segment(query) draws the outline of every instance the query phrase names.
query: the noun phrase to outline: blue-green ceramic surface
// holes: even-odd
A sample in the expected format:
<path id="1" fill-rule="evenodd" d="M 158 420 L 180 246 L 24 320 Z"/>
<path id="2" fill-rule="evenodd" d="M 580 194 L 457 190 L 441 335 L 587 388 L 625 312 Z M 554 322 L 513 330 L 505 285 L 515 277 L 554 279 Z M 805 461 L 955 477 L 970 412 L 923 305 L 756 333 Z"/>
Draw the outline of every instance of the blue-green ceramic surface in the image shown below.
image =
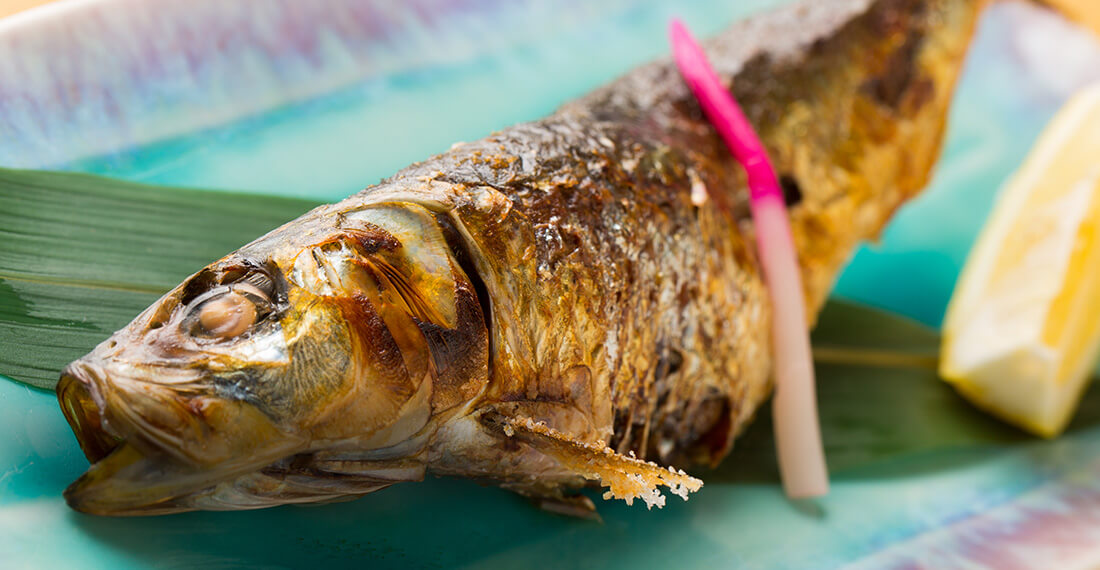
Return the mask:
<path id="1" fill-rule="evenodd" d="M 612 0 L 608 2 L 471 0 L 260 2 L 96 0 L 76 2 L 0 22 L 0 100 L 0 165 L 84 171 L 152 183 L 247 190 L 330 199 L 340 198 L 418 159 L 512 123 L 540 117 L 566 101 L 665 51 L 664 22 L 678 14 L 702 36 L 781 0 Z M 956 447 L 924 451 L 834 474 L 834 492 L 814 507 L 794 508 L 773 481 L 749 483 L 713 479 L 686 504 L 675 500 L 659 513 L 615 503 L 600 504 L 604 525 L 546 515 L 506 492 L 462 481 L 438 480 L 398 486 L 352 503 L 240 513 L 196 513 L 149 519 L 97 519 L 67 510 L 60 491 L 87 466 L 52 396 L 0 378 L 0 567 L 70 568 L 401 567 L 797 568 L 866 567 L 1043 567 L 1100 562 L 1100 430 L 1080 429 L 1059 440 L 998 447 Z M 984 21 L 954 107 L 945 154 L 932 187 L 899 215 L 877 244 L 860 250 L 838 284 L 836 293 L 937 325 L 964 257 L 999 188 L 1073 87 L 1100 72 L 1100 46 L 1035 8 L 1012 3 L 992 9 Z M 1034 62 L 1056 61 L 1070 45 L 1077 46 L 1066 71 L 1054 74 Z"/>

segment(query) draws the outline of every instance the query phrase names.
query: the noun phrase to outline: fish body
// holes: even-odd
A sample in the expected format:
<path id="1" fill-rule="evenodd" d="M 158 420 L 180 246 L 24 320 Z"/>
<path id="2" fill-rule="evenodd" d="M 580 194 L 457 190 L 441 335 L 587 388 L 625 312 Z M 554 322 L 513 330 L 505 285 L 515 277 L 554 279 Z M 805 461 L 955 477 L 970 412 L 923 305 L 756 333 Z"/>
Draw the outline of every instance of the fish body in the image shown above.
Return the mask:
<path id="1" fill-rule="evenodd" d="M 534 498 L 552 510 L 582 515 L 592 504 L 571 492 L 593 480 L 609 488 L 609 495 L 660 504 L 659 484 L 685 495 L 700 484 L 673 467 L 720 461 L 770 392 L 770 305 L 757 262 L 745 177 L 709 124 L 668 58 L 644 66 L 537 122 L 518 125 L 412 166 L 341 202 L 320 207 L 201 270 L 63 373 L 57 391 L 64 411 L 93 466 L 65 492 L 74 509 L 101 514 L 153 514 L 198 509 L 236 509 L 344 499 L 430 474 L 487 480 Z M 784 185 L 809 308 L 815 313 L 856 244 L 877 234 L 897 208 L 926 185 L 939 151 L 952 92 L 982 5 L 982 0 L 839 0 L 800 4 L 739 23 L 704 45 L 718 73 L 729 84 L 767 148 Z"/>

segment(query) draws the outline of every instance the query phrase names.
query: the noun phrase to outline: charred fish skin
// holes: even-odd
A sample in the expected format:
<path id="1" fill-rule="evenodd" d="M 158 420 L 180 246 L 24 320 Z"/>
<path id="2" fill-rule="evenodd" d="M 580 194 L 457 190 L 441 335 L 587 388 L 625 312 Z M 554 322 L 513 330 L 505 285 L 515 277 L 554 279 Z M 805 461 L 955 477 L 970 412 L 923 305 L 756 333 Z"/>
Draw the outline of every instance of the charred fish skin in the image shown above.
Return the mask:
<path id="1" fill-rule="evenodd" d="M 322 206 L 201 270 L 63 373 L 57 396 L 93 467 L 65 492 L 71 506 L 89 513 L 121 515 L 256 508 L 288 503 L 338 500 L 433 474 L 488 480 L 575 513 L 591 506 L 568 498 L 568 491 L 595 479 L 623 498 L 662 504 L 657 484 L 685 494 L 699 482 L 641 459 L 672 465 L 719 462 L 770 391 L 769 307 L 756 259 L 743 177 L 668 59 L 646 65 L 537 122 L 518 125 L 412 166 L 337 204 Z M 738 24 L 705 45 L 718 71 L 731 85 L 783 175 L 810 307 L 818 308 L 855 244 L 876 234 L 899 206 L 924 186 L 939 150 L 948 104 L 983 0 L 840 0 L 798 5 Z"/>

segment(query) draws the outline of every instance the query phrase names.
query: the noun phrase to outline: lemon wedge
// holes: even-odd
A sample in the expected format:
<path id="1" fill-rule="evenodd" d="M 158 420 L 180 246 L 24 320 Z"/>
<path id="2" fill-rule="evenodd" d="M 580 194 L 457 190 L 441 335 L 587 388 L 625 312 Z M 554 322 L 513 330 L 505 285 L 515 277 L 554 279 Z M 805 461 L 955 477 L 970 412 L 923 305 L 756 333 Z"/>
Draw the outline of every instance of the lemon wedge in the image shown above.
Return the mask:
<path id="1" fill-rule="evenodd" d="M 968 259 L 950 303 L 945 321 L 940 374 L 975 405 L 1040 436 L 1052 437 L 1062 432 L 1072 415 L 1089 380 L 1100 349 L 1100 84 L 1077 94 L 1049 124 L 1021 168 L 1003 188 L 992 213 Z"/>

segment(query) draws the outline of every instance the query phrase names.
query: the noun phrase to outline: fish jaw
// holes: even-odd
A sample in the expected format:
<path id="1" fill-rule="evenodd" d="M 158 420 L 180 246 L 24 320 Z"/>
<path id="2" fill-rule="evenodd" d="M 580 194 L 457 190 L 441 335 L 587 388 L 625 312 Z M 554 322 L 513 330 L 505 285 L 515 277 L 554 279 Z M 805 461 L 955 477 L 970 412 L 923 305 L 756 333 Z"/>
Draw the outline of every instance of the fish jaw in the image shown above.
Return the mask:
<path id="1" fill-rule="evenodd" d="M 272 423 L 256 409 L 243 403 L 224 416 L 231 418 L 236 442 L 244 441 L 230 456 L 204 463 L 181 457 L 177 449 L 148 437 L 148 428 L 133 426 L 111 414 L 110 397 L 103 395 L 92 365 L 78 361 L 66 369 L 56 391 L 65 416 L 91 465 L 88 470 L 65 490 L 64 497 L 72 509 L 88 514 L 108 516 L 137 516 L 169 514 L 197 510 L 239 510 L 265 508 L 284 504 L 327 502 L 355 498 L 401 481 L 421 481 L 427 468 L 422 453 L 434 432 L 434 424 L 426 424 L 416 433 L 394 440 L 356 441 L 319 441 L 275 429 Z M 216 421 L 208 423 L 216 446 L 218 429 L 226 424 Z"/>
<path id="2" fill-rule="evenodd" d="M 181 454 L 180 448 L 150 433 L 166 433 L 149 423 L 150 416 L 117 413 L 120 405 L 118 391 L 106 387 L 102 368 L 81 359 L 66 368 L 57 387 L 57 393 L 63 412 L 91 465 L 85 473 L 64 491 L 66 501 L 75 510 L 91 514 L 121 516 L 177 512 L 194 509 L 193 502 L 219 483 L 258 470 L 275 461 L 300 451 L 306 443 L 303 439 L 277 429 L 271 421 L 255 408 L 243 402 L 214 401 L 200 412 L 202 427 L 210 433 L 209 455 L 200 461 Z M 154 418 L 165 420 L 167 414 L 178 413 L 185 408 L 177 403 L 164 406 L 166 395 L 162 392 L 140 407 L 157 406 L 161 412 Z M 199 418 L 178 417 L 177 423 L 199 424 Z"/>

